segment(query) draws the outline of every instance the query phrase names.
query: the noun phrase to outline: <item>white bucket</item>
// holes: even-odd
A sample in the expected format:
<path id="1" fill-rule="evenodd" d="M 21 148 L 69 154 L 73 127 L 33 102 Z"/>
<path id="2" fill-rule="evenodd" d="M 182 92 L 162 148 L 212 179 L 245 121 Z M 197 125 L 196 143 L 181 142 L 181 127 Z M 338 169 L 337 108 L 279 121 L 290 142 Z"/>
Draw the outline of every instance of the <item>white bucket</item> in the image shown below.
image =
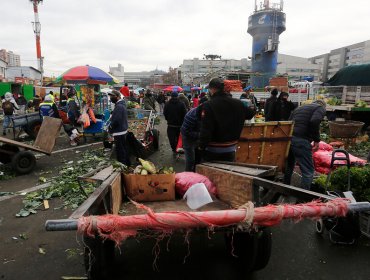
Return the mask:
<path id="1" fill-rule="evenodd" d="M 187 204 L 190 208 L 194 210 L 199 208 L 209 203 L 213 202 L 213 201 L 204 183 L 197 183 L 190 187 L 186 192 L 182 198 L 187 200 Z"/>

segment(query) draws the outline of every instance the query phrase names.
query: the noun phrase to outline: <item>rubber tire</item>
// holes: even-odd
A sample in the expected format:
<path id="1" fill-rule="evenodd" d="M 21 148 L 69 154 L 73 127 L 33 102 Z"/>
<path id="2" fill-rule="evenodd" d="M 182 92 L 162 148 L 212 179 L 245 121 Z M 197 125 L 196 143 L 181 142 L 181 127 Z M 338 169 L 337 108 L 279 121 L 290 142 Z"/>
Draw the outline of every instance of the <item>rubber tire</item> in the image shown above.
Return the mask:
<path id="1" fill-rule="evenodd" d="M 325 226 L 322 219 L 320 219 L 316 221 L 315 225 L 316 233 L 321 235 L 323 234 L 325 230 Z"/>
<path id="2" fill-rule="evenodd" d="M 40 120 L 36 120 L 31 123 L 25 128 L 25 131 L 31 138 L 36 139 L 39 131 L 41 127 L 42 123 L 42 121 Z"/>
<path id="3" fill-rule="evenodd" d="M 154 149 L 154 150 L 158 151 L 159 149 L 159 131 L 156 129 L 154 129 L 151 131 L 153 136 L 153 141 L 152 145 Z"/>
<path id="4" fill-rule="evenodd" d="M 88 238 L 84 238 L 84 242 L 85 246 L 84 251 L 84 261 L 86 272 L 88 276 L 88 279 L 93 280 L 112 279 L 114 263 L 115 252 L 114 241 L 108 240 L 102 241 L 99 237 L 94 238 L 96 239 L 87 237 Z"/>
<path id="5" fill-rule="evenodd" d="M 260 229 L 258 233 L 255 234 L 257 234 L 258 242 L 258 247 L 255 265 L 253 270 L 256 271 L 264 269 L 267 265 L 269 261 L 271 256 L 272 242 L 272 234 L 270 229 L 266 228 L 262 229 Z"/>
<path id="6" fill-rule="evenodd" d="M 21 174 L 27 174 L 31 172 L 35 167 L 36 163 L 36 158 L 32 152 L 26 151 L 20 151 L 13 156 L 11 164 L 12 164 L 12 167 L 16 173 Z"/>
<path id="7" fill-rule="evenodd" d="M 12 162 L 12 158 L 13 158 L 15 154 L 19 152 L 19 148 L 15 146 L 6 144 L 5 144 L 1 146 L 2 151 L 3 150 L 10 151 L 14 153 L 14 155 L 8 155 L 10 154 L 0 152 L 0 162 L 4 164 L 7 164 Z"/>
<path id="8" fill-rule="evenodd" d="M 242 272 L 246 273 L 250 273 L 254 271 L 254 268 L 256 263 L 258 252 L 258 239 L 256 234 L 251 234 L 247 232 L 237 232 L 233 233 L 229 233 L 225 234 L 225 238 L 226 246 L 228 253 L 232 253 L 232 247 L 233 249 L 234 259 L 236 264 Z"/>

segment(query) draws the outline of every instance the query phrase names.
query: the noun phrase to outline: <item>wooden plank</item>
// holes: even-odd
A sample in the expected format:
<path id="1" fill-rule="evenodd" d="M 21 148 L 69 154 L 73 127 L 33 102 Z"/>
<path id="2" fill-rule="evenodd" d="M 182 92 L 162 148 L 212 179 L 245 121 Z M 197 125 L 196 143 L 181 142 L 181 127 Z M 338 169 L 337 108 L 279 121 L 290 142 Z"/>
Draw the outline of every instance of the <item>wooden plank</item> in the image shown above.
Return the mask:
<path id="1" fill-rule="evenodd" d="M 143 202 L 142 204 L 152 209 L 155 213 L 172 212 L 180 211 L 183 212 L 214 211 L 230 209 L 230 205 L 226 204 L 226 203 L 216 199 L 214 201 L 198 209 L 194 210 L 188 207 L 186 200 L 165 201 L 157 202 Z M 134 204 L 130 202 L 122 203 L 121 210 L 121 215 L 126 216 L 144 214 L 148 213 L 146 210 L 137 208 Z"/>
<path id="2" fill-rule="evenodd" d="M 122 201 L 122 174 L 120 174 L 116 176 L 116 178 L 112 181 L 111 186 L 111 190 L 110 195 L 111 193 L 110 204 L 111 202 L 110 208 L 112 214 L 116 215 L 119 213 Z"/>
<path id="3" fill-rule="evenodd" d="M 119 172 L 114 172 L 111 176 L 104 181 L 98 188 L 96 188 L 94 192 L 73 212 L 69 218 L 72 219 L 78 219 L 83 216 L 88 215 L 92 215 L 96 214 L 93 208 L 99 205 L 102 201 L 104 197 L 109 191 L 111 182 L 115 179 L 117 175 L 121 175 L 120 174 Z"/>
<path id="4" fill-rule="evenodd" d="M 201 163 L 204 165 L 233 172 L 241 173 L 242 174 L 251 176 L 260 177 L 272 176 L 276 174 L 277 168 L 276 166 L 253 165 L 251 164 L 236 163 L 232 164 L 228 163 L 223 163 L 214 162 L 210 163 Z"/>
<path id="5" fill-rule="evenodd" d="M 15 146 L 28 150 L 42 153 L 46 153 L 45 151 L 41 149 L 24 143 L 9 139 L 4 137 L 0 137 L 0 142 L 11 145 Z"/>
<path id="6" fill-rule="evenodd" d="M 219 199 L 235 208 L 237 208 L 243 205 L 249 201 L 253 201 L 253 177 L 237 173 L 230 172 L 207 166 L 201 164 L 196 166 L 196 172 L 205 176 L 216 186 Z"/>
<path id="7" fill-rule="evenodd" d="M 103 181 L 107 179 L 113 172 L 113 166 L 108 166 L 97 173 L 90 178 L 91 180 L 98 181 Z"/>
<path id="8" fill-rule="evenodd" d="M 268 123 L 263 123 L 258 126 L 254 125 L 244 127 L 238 145 L 236 156 L 236 162 L 277 166 L 280 171 L 284 170 L 285 162 L 289 150 L 290 142 L 289 140 L 292 135 L 292 131 L 293 122 L 270 122 Z"/>
<path id="9" fill-rule="evenodd" d="M 124 176 L 124 183 L 125 189 L 127 196 L 136 201 L 158 201 L 175 200 L 175 174 L 165 174 L 143 175 L 129 174 Z"/>
<path id="10" fill-rule="evenodd" d="M 36 139 L 34 145 L 35 148 L 38 148 L 44 151 L 43 153 L 50 155 L 55 145 L 56 139 L 59 135 L 59 132 L 62 125 L 62 123 L 61 119 L 54 118 L 48 117 L 44 117 L 42 124 L 39 131 Z"/>
<path id="11" fill-rule="evenodd" d="M 274 182 L 261 178 L 259 178 L 255 177 L 253 181 L 254 187 L 262 187 L 267 189 L 270 190 L 272 189 L 274 194 L 274 192 L 288 196 L 292 196 L 298 198 L 303 199 L 307 201 L 311 201 L 315 199 L 321 199 L 328 200 L 333 199 L 333 197 L 300 188 L 283 184 L 281 183 Z"/>

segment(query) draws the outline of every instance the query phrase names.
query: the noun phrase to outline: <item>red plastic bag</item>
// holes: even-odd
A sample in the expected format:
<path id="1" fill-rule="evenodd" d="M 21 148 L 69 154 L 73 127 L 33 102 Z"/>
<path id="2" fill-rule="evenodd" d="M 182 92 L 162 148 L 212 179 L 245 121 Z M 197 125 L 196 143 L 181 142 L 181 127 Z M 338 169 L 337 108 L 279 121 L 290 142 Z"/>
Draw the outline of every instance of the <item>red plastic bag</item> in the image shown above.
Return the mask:
<path id="1" fill-rule="evenodd" d="M 182 138 L 182 137 L 181 133 L 180 133 L 176 149 L 177 154 L 178 153 L 184 153 Z"/>
<path id="2" fill-rule="evenodd" d="M 204 183 L 208 190 L 210 194 L 216 195 L 217 194 L 217 190 L 214 184 L 205 176 L 197 173 L 189 172 L 184 172 L 180 173 L 176 173 L 175 180 L 175 185 L 176 191 L 179 195 L 183 196 L 188 189 L 192 186 L 197 183 Z"/>

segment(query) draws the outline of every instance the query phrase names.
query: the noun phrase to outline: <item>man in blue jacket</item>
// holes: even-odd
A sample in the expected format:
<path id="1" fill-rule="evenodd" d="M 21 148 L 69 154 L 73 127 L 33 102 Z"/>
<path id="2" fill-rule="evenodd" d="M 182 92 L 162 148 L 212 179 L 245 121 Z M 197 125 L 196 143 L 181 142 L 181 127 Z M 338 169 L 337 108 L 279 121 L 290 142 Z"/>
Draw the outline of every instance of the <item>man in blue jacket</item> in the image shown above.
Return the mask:
<path id="1" fill-rule="evenodd" d="M 121 98 L 121 95 L 119 91 L 113 90 L 110 94 L 109 92 L 111 102 L 115 104 L 114 109 L 112 113 L 111 122 L 109 127 L 109 131 L 114 138 L 115 143 L 115 147 L 118 161 L 128 166 L 130 165 L 129 155 L 127 150 L 126 135 L 127 137 L 128 123 L 127 110 L 124 102 Z"/>

